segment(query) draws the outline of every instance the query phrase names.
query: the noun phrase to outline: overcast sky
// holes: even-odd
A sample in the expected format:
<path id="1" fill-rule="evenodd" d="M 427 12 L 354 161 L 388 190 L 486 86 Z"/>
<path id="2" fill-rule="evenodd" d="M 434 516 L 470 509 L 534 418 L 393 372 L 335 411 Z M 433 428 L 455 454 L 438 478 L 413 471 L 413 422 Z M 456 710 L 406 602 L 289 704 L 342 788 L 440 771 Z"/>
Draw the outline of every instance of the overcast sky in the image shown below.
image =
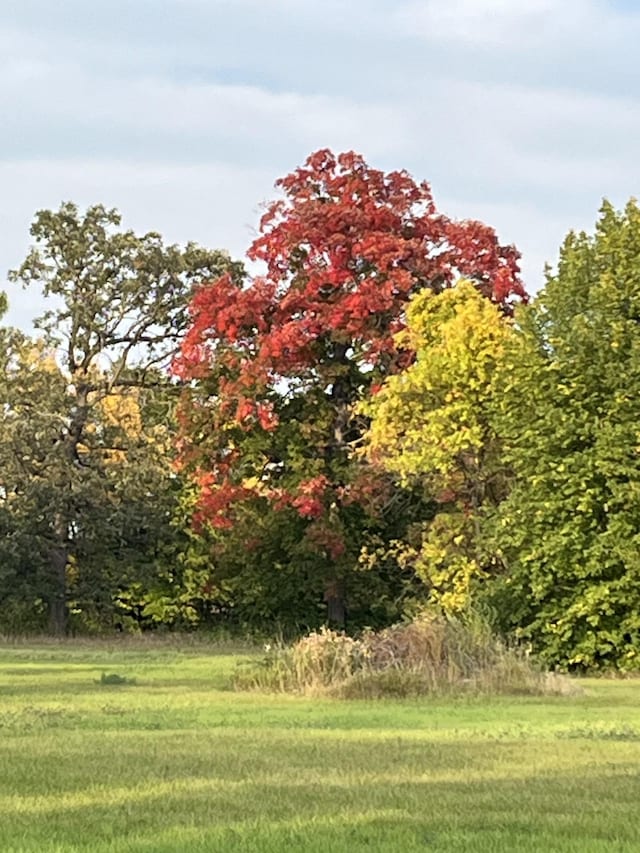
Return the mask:
<path id="1" fill-rule="evenodd" d="M 71 199 L 82 205 L 99 202 L 120 208 L 126 225 L 140 231 L 159 230 L 171 243 L 192 240 L 242 256 L 254 233 L 260 203 L 273 195 L 272 184 L 320 147 L 360 151 L 376 168 L 407 168 L 418 179 L 429 179 L 439 208 L 450 215 L 483 219 L 522 251 L 525 282 L 531 291 L 541 286 L 543 262 L 554 260 L 559 242 L 570 228 L 591 228 L 603 195 L 620 205 L 640 191 L 640 2 L 633 0 L 301 0 L 0 0 L 0 276 L 24 258 L 34 211 Z M 40 306 L 36 295 L 7 284 L 11 322 L 26 326 Z"/>

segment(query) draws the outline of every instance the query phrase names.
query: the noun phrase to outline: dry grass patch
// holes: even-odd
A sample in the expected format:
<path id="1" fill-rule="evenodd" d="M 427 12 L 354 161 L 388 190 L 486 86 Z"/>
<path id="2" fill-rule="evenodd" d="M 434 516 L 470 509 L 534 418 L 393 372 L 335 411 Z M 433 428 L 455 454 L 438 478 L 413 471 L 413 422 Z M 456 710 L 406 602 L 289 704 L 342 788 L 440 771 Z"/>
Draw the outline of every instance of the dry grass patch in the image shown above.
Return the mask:
<path id="1" fill-rule="evenodd" d="M 522 650 L 510 648 L 494 636 L 484 623 L 477 621 L 464 622 L 433 615 L 427 615 L 377 632 L 367 631 L 357 638 L 325 628 L 307 635 L 291 646 L 268 646 L 266 656 L 259 662 L 252 662 L 238 671 L 235 681 L 236 689 L 306 694 L 322 694 L 344 698 L 406 697 L 419 695 L 456 693 L 537 695 L 574 694 L 581 689 L 566 677 L 542 671 Z"/>

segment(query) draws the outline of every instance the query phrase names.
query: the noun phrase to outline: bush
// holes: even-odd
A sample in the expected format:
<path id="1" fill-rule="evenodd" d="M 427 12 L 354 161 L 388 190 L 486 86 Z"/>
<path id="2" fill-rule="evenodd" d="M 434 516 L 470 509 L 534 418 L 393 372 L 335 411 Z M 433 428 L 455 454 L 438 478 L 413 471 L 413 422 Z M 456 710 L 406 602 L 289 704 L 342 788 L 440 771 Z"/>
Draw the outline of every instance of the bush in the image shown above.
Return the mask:
<path id="1" fill-rule="evenodd" d="M 325 628 L 307 635 L 291 646 L 267 647 L 267 655 L 260 663 L 248 665 L 236 674 L 236 689 L 331 695 L 346 698 L 375 698 L 385 696 L 401 697 L 454 692 L 540 694 L 573 692 L 577 690 L 568 679 L 544 672 L 519 650 L 507 647 L 495 637 L 484 623 L 477 620 L 467 621 L 431 615 L 426 615 L 378 632 L 366 631 L 358 639 Z"/>

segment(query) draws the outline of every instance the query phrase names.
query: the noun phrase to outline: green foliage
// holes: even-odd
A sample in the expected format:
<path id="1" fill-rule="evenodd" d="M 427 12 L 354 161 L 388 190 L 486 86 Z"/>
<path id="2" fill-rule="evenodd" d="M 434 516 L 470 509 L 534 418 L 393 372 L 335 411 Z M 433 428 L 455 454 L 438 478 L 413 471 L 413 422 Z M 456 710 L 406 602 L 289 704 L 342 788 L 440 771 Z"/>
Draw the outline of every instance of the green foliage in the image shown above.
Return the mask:
<path id="1" fill-rule="evenodd" d="M 12 281 L 39 288 L 51 305 L 35 323 L 41 337 L 34 341 L 11 329 L 2 330 L 0 349 L 0 530 L 7 532 L 0 541 L 0 600 L 12 613 L 20 602 L 44 602 L 49 629 L 56 633 L 79 629 L 99 630 L 116 622 L 115 597 L 134 582 L 148 589 L 177 557 L 179 536 L 174 525 L 181 486 L 172 468 L 175 441 L 174 410 L 177 389 L 164 372 L 187 323 L 187 304 L 195 285 L 228 269 L 238 272 L 225 253 L 203 249 L 191 243 L 185 247 L 165 246 L 157 233 L 139 235 L 120 229 L 120 215 L 97 204 L 82 213 L 69 202 L 56 211 L 39 211 L 30 230 L 36 243 L 23 264 L 9 276 Z"/>
<path id="2" fill-rule="evenodd" d="M 557 272 L 548 272 L 546 287 L 533 304 L 517 313 L 519 335 L 510 345 L 501 370 L 500 394 L 495 397 L 495 424 L 505 446 L 505 461 L 514 471 L 510 493 L 492 518 L 492 540 L 505 568 L 500 580 L 487 588 L 502 628 L 530 641 L 536 653 L 548 661 L 568 667 L 602 667 L 637 668 L 640 662 L 640 208 L 632 201 L 621 213 L 604 203 L 594 235 L 570 233 L 562 246 Z"/>
<path id="3" fill-rule="evenodd" d="M 350 696 L 411 695 L 448 689 L 492 691 L 553 689 L 529 662 L 463 622 L 434 618 L 382 629 L 430 604 L 450 615 L 463 614 L 478 599 L 503 633 L 524 643 L 547 666 L 633 670 L 640 666 L 640 207 L 633 201 L 620 213 L 605 203 L 594 235 L 570 233 L 561 249 L 559 265 L 536 300 L 510 317 L 468 280 L 446 289 L 415 279 L 395 313 L 372 321 L 366 298 L 357 319 L 388 348 L 370 362 L 368 337 L 348 336 L 338 321 L 329 336 L 313 323 L 313 336 L 290 365 L 297 339 L 286 322 L 269 326 L 271 349 L 255 347 L 264 307 L 251 303 L 262 291 L 243 286 L 243 270 L 222 252 L 164 245 L 159 235 L 121 231 L 118 213 L 96 205 L 82 214 L 71 204 L 37 214 L 32 230 L 35 246 L 11 280 L 40 287 L 51 307 L 37 320 L 38 338 L 0 327 L 0 630 L 10 634 L 39 631 L 100 633 L 115 627 L 128 634 L 150 629 L 255 631 L 304 640 L 272 652 L 264 666 L 244 674 L 249 685 Z M 176 410 L 181 384 L 166 371 L 189 325 L 187 307 L 196 290 L 208 305 L 205 337 L 192 340 L 187 350 L 204 371 L 194 373 L 181 407 L 189 438 L 179 447 Z M 333 310 L 314 267 L 300 279 L 295 252 L 282 273 L 288 287 L 316 281 L 322 310 Z M 365 633 L 358 640 L 318 628 L 328 620 Z M 234 319 L 237 299 L 251 302 L 240 337 Z M 269 312 L 282 309 L 278 288 L 271 292 Z M 260 348 L 261 374 L 254 376 L 248 366 Z M 393 338 L 390 332 L 405 320 L 408 328 Z M 302 303 L 293 311 L 297 322 L 308 308 Z M 353 275 L 371 274 L 356 264 Z M 203 528 L 191 526 L 197 511 Z"/>
<path id="4" fill-rule="evenodd" d="M 111 686 L 136 685 L 136 679 L 127 676 L 123 676 L 116 673 L 108 673 L 103 672 L 98 683 L 104 686 Z"/>
<path id="5" fill-rule="evenodd" d="M 209 561 L 210 583 L 225 596 L 221 617 L 230 626 L 239 631 L 256 630 L 271 634 L 276 631 L 290 638 L 320 627 L 327 619 L 326 579 L 321 570 L 328 560 L 322 542 L 313 540 L 313 527 L 293 509 L 270 510 L 266 502 L 252 501 L 245 504 L 233 530 L 215 531 L 205 529 L 199 537 L 210 543 Z M 394 493 L 387 512 L 370 518 L 359 506 L 346 507 L 334 522 L 347 536 L 347 550 L 335 561 L 341 572 L 341 592 L 348 602 L 347 625 L 350 631 L 368 626 L 381 627 L 399 619 L 409 602 L 423 592 L 412 568 L 403 566 L 386 548 L 372 560 L 372 543 L 392 540 L 409 520 L 422 511 L 424 503 L 419 495 L 413 502 L 410 491 Z M 318 532 L 324 536 L 324 526 Z"/>

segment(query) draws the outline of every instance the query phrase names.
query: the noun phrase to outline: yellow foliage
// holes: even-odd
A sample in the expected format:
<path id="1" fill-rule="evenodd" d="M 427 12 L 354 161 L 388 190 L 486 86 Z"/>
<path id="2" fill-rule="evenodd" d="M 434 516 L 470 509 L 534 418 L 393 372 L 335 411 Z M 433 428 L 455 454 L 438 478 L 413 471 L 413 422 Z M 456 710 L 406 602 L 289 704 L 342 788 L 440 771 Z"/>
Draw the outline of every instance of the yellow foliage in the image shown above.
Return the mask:
<path id="1" fill-rule="evenodd" d="M 136 440 L 141 436 L 143 429 L 142 418 L 140 409 L 138 389 L 133 388 L 123 392 L 112 393 L 101 398 L 98 405 L 101 420 L 105 427 L 118 429 L 125 440 Z M 116 463 L 126 461 L 126 451 L 113 449 L 106 452 L 106 461 Z"/>
<path id="2" fill-rule="evenodd" d="M 107 395 L 100 402 L 100 409 L 105 425 L 119 428 L 129 438 L 135 438 L 139 436 L 142 430 L 142 422 L 139 403 L 134 388 L 126 393 L 119 392 Z"/>
<path id="3" fill-rule="evenodd" d="M 417 574 L 423 579 L 429 590 L 431 601 L 439 605 L 446 613 L 453 614 L 463 612 L 469 603 L 472 583 L 483 578 L 485 574 L 474 554 L 474 534 L 472 517 L 454 510 L 440 513 L 425 528 L 422 544 L 417 553 L 414 568 Z"/>
<path id="4" fill-rule="evenodd" d="M 55 358 L 55 352 L 42 339 L 25 339 L 21 344 L 19 348 L 19 357 L 20 363 L 24 366 L 49 373 L 61 373 Z"/>
<path id="5" fill-rule="evenodd" d="M 416 351 L 416 360 L 407 370 L 386 380 L 381 390 L 361 408 L 373 419 L 366 440 L 368 455 L 404 480 L 419 476 L 445 478 L 460 466 L 463 455 L 467 467 L 477 464 L 477 454 L 487 442 L 486 406 L 491 394 L 493 375 L 511 328 L 496 306 L 480 294 L 470 282 L 462 281 L 456 287 L 436 295 L 429 290 L 418 294 L 410 303 L 407 314 L 408 328 L 402 335 L 403 344 Z"/>
<path id="6" fill-rule="evenodd" d="M 462 281 L 455 287 L 437 295 L 427 290 L 415 296 L 407 310 L 407 328 L 397 341 L 417 353 L 414 363 L 403 372 L 388 378 L 378 393 L 360 409 L 372 419 L 363 450 L 372 462 L 395 474 L 403 483 L 420 479 L 442 505 L 434 520 L 424 525 L 421 544 L 406 547 L 405 556 L 429 589 L 430 599 L 452 614 L 467 607 L 472 583 L 485 575 L 477 551 L 475 516 L 485 497 L 485 480 L 497 442 L 492 430 L 490 414 L 494 377 L 508 339 L 514 333 L 509 320 L 468 281 Z"/>

